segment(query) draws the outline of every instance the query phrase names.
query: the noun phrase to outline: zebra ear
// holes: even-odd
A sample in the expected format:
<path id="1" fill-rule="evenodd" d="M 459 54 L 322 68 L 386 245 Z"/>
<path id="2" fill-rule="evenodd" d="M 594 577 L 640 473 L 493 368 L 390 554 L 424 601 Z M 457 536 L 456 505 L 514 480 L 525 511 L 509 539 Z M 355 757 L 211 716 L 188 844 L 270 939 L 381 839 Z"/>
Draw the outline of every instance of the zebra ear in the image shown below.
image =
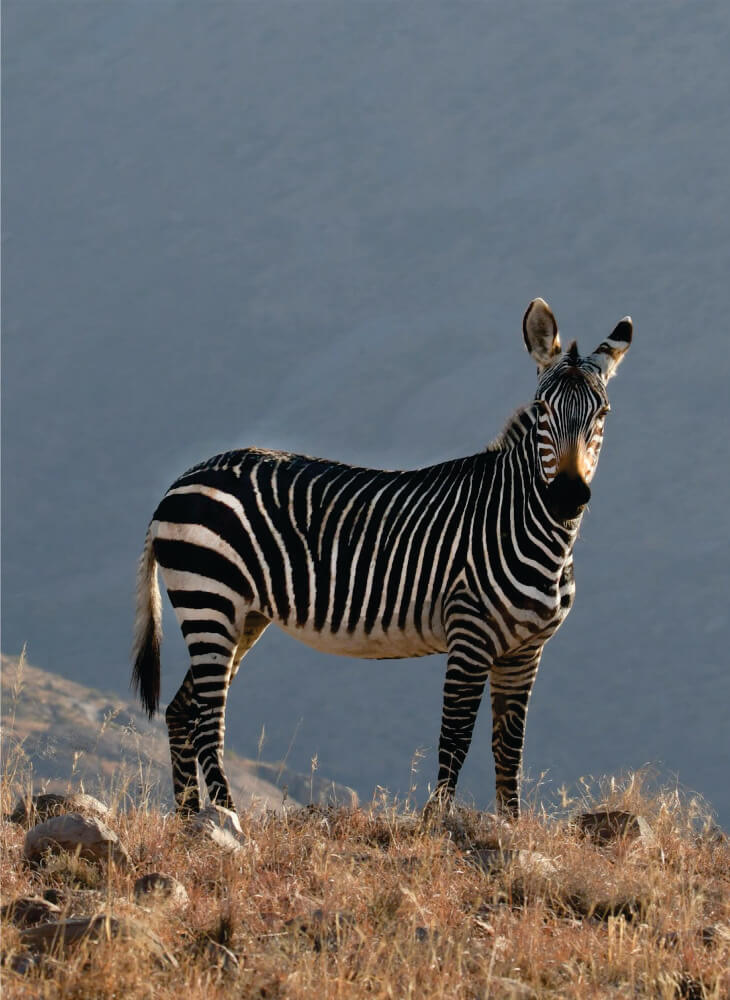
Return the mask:
<path id="1" fill-rule="evenodd" d="M 531 302 L 523 318 L 523 337 L 528 351 L 539 367 L 540 371 L 547 367 L 561 351 L 561 346 L 557 323 L 551 309 L 543 299 L 538 297 Z"/>
<path id="2" fill-rule="evenodd" d="M 594 353 L 587 360 L 597 368 L 605 383 L 614 375 L 617 368 L 632 341 L 633 326 L 631 318 L 627 316 L 619 322 L 609 337 L 601 343 Z"/>

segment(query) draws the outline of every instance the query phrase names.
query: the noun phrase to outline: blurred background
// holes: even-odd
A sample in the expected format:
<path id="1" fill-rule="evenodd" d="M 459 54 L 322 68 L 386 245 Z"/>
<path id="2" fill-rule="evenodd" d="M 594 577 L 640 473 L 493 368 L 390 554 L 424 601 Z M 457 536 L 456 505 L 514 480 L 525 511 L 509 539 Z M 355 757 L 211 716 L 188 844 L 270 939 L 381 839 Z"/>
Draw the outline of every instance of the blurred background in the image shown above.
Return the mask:
<path id="1" fill-rule="evenodd" d="M 635 319 L 635 342 L 611 388 L 612 414 L 576 556 L 577 602 L 543 657 L 527 726 L 526 770 L 548 800 L 580 777 L 655 765 L 662 776 L 703 793 L 729 824 L 728 491 L 728 272 L 730 264 L 730 10 L 725 2 L 537 3 L 226 2 L 5 0 L 3 7 L 3 651 L 15 655 L 26 642 L 30 662 L 94 687 L 128 693 L 135 567 L 149 519 L 165 489 L 186 467 L 221 450 L 253 444 L 385 467 L 413 467 L 480 450 L 534 391 L 535 370 L 522 345 L 520 322 L 529 299 L 543 295 L 556 313 L 564 339 L 588 353 L 627 312 Z M 227 744 L 253 757 L 265 726 L 264 756 L 307 771 L 316 753 L 320 773 L 371 795 L 376 784 L 405 795 L 415 751 L 423 750 L 416 780 L 421 801 L 434 778 L 445 658 L 370 663 L 318 654 L 272 629 L 245 661 L 229 697 Z M 462 797 L 486 808 L 494 796 L 489 709 L 485 702 L 460 786 Z M 163 658 L 163 697 L 170 698 L 186 670 L 185 648 L 168 607 Z"/>

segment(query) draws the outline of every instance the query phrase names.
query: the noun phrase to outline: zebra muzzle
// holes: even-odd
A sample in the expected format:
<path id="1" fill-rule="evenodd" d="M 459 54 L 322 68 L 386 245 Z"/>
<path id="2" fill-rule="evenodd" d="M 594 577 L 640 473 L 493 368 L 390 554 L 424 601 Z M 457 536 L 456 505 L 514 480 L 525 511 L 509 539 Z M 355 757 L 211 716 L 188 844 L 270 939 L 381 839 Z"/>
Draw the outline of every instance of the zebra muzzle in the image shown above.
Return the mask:
<path id="1" fill-rule="evenodd" d="M 580 515 L 591 498 L 591 489 L 580 476 L 570 474 L 566 472 L 560 472 L 549 485 L 547 491 L 547 507 L 553 517 L 558 521 L 565 522 L 574 519 Z"/>

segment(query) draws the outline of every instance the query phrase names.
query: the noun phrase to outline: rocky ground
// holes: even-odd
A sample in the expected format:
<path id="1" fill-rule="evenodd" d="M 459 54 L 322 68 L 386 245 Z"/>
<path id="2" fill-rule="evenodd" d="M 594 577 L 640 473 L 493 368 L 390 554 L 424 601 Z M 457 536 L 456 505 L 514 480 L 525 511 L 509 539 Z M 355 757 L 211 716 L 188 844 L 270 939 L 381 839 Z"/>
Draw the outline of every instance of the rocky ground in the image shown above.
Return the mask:
<path id="1" fill-rule="evenodd" d="M 647 793 L 639 776 L 604 783 L 597 800 L 567 803 L 563 816 L 529 813 L 511 825 L 489 814 L 460 809 L 425 826 L 420 815 L 384 800 L 369 806 L 277 803 L 277 808 L 241 808 L 239 816 L 209 807 L 187 821 L 173 815 L 140 778 L 143 797 L 135 802 L 135 786 L 112 773 L 93 797 L 74 775 L 60 792 L 30 794 L 19 764 L 10 690 L 6 697 L 6 746 L 1 791 L 2 997 L 54 998 L 294 998 L 513 998 L 517 1000 L 651 997 L 660 1000 L 724 1000 L 730 993 L 730 843 L 693 801 L 683 801 L 675 792 Z M 100 709 L 87 701 L 77 717 Z"/>
<path id="2" fill-rule="evenodd" d="M 85 998 L 89 997 L 322 998 L 338 997 L 539 998 L 726 998 L 730 989 L 730 849 L 723 833 L 699 823 L 671 797 L 643 799 L 636 786 L 613 792 L 619 809 L 604 807 L 566 822 L 532 814 L 510 826 L 487 814 L 459 811 L 427 828 L 418 816 L 375 805 L 367 810 L 316 805 L 235 816 L 210 807 L 187 822 L 152 808 L 119 810 L 83 794 L 20 799 L 10 808 L 11 785 L 2 788 L 5 813 L 1 829 L 2 973 L 3 997 Z"/>

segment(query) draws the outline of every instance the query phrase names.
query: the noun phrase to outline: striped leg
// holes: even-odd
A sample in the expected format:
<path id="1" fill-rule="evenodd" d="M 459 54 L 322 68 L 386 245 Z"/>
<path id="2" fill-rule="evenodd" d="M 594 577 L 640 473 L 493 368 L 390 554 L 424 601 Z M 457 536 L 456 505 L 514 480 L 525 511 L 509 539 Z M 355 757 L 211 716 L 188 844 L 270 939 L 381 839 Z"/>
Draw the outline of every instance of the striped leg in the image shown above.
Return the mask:
<path id="1" fill-rule="evenodd" d="M 459 774 L 470 746 L 475 722 L 491 664 L 490 641 L 485 633 L 480 610 L 463 597 L 453 601 L 445 615 L 445 624 L 448 647 L 448 661 L 444 687 L 442 719 L 439 747 L 439 767 L 436 787 L 426 807 L 427 815 L 451 806 Z"/>
<path id="2" fill-rule="evenodd" d="M 246 616 L 242 633 L 237 643 L 231 642 L 229 637 L 221 634 L 206 637 L 207 642 L 201 642 L 201 634 L 194 635 L 189 647 L 193 662 L 191 668 L 198 713 L 194 736 L 194 746 L 206 783 L 211 802 L 231 810 L 235 809 L 229 784 L 223 766 L 223 755 L 225 728 L 225 709 L 229 685 L 244 655 L 255 643 L 269 623 L 268 619 L 253 611 Z"/>
<path id="3" fill-rule="evenodd" d="M 223 766 L 223 750 L 225 730 L 225 707 L 229 682 L 233 666 L 233 651 L 226 657 L 222 654 L 213 654 L 201 662 L 197 662 L 191 667 L 198 708 L 198 716 L 194 736 L 194 746 L 205 780 L 211 803 L 231 810 L 235 809 L 229 784 Z"/>
<path id="4" fill-rule="evenodd" d="M 192 673 L 188 670 L 183 683 L 166 710 L 166 721 L 168 730 L 172 767 L 174 796 L 178 812 L 192 813 L 200 810 L 200 799 L 197 766 L 197 756 L 193 746 L 193 739 L 197 710 L 194 700 L 194 691 Z"/>
<path id="5" fill-rule="evenodd" d="M 492 747 L 495 762 L 497 807 L 499 812 L 518 817 L 520 812 L 520 787 L 525 725 L 529 699 L 539 665 L 542 648 L 526 650 L 494 661 L 490 679 L 493 725 Z"/>

